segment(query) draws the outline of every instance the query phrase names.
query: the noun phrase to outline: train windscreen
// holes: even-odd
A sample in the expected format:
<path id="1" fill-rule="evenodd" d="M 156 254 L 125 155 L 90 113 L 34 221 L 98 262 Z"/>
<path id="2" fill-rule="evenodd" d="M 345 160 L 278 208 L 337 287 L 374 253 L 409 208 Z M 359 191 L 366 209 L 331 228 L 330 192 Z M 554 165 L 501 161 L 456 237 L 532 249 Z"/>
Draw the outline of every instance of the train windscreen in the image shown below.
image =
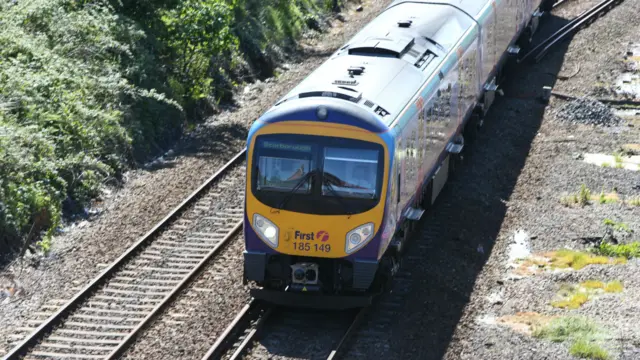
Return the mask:
<path id="1" fill-rule="evenodd" d="M 384 161 L 383 147 L 378 144 L 352 139 L 321 136 L 278 134 L 257 136 L 253 154 L 253 170 L 251 175 L 252 191 L 258 200 L 271 207 L 292 211 L 317 214 L 353 214 L 366 211 L 377 205 L 381 196 Z"/>
<path id="2" fill-rule="evenodd" d="M 377 177 L 379 150 L 374 150 L 347 148 L 325 147 L 323 159 L 324 164 L 322 174 L 323 178 L 322 191 L 322 196 L 341 196 L 372 199 L 380 195 L 376 193 L 378 177 Z"/>

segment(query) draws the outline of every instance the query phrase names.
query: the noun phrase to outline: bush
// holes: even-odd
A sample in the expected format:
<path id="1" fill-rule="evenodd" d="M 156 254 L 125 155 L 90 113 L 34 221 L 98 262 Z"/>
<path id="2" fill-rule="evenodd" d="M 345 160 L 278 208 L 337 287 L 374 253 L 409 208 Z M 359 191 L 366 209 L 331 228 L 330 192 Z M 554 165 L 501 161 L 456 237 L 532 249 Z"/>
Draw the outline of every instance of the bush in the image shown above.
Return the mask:
<path id="1" fill-rule="evenodd" d="M 320 23 L 317 19 L 335 2 L 321 0 L 23 0 L 16 3 L 0 2 L 0 22 L 4 30 L 0 33 L 0 230 L 0 240 L 15 243 L 16 239 L 44 231 L 47 239 L 59 224 L 62 215 L 82 212 L 104 183 L 120 176 L 124 170 L 168 147 L 181 133 L 187 119 L 192 122 L 211 114 L 218 102 L 230 99 L 234 87 L 246 78 L 271 76 L 285 48 L 295 46 L 295 40 L 308 25 Z"/>
<path id="2" fill-rule="evenodd" d="M 135 57 L 144 51 L 140 45 L 145 35 L 135 24 L 116 15 L 109 6 L 100 4 L 80 5 L 71 0 L 32 0 L 14 6 L 4 5 L 0 12 L 0 22 L 4 25 L 0 37 L 0 168 L 2 168 L 0 226 L 5 242 L 29 232 L 37 214 L 45 209 L 48 214 L 40 224 L 49 236 L 59 221 L 63 202 L 71 212 L 80 210 L 95 196 L 103 180 L 118 174 L 135 159 L 133 143 L 138 144 L 143 154 L 146 144 L 162 142 L 164 128 L 175 128 L 180 122 L 181 106 L 157 92 L 136 87 L 126 76 L 137 77 L 143 68 Z"/>

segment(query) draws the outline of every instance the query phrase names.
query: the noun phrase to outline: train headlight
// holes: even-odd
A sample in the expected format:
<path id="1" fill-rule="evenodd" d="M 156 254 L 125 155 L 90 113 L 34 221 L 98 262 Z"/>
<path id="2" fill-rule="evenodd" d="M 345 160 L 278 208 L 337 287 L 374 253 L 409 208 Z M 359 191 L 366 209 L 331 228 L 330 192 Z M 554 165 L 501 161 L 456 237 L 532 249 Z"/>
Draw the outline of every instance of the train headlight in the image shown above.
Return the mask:
<path id="1" fill-rule="evenodd" d="M 350 254 L 361 248 L 365 245 L 372 239 L 374 232 L 374 223 L 367 223 L 356 228 L 347 233 L 346 240 L 345 253 Z"/>
<path id="2" fill-rule="evenodd" d="M 264 241 L 271 246 L 275 248 L 278 246 L 278 240 L 279 230 L 277 226 L 270 221 L 264 217 L 258 214 L 254 214 L 253 222 L 255 230 L 260 238 Z"/>

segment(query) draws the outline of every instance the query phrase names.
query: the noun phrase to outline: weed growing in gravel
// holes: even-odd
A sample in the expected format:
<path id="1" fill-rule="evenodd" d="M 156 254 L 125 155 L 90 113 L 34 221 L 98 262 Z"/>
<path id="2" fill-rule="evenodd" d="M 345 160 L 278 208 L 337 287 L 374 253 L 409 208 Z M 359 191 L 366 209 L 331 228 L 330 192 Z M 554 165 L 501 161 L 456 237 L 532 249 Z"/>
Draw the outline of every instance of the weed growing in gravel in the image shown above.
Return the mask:
<path id="1" fill-rule="evenodd" d="M 551 302 L 552 307 L 560 308 L 577 309 L 589 300 L 589 296 L 585 293 L 576 293 L 571 295 L 568 299 Z"/>
<path id="2" fill-rule="evenodd" d="M 622 155 L 619 153 L 617 152 L 613 154 L 616 166 L 615 164 L 616 169 L 617 168 L 622 168 L 623 166 L 623 162 Z"/>
<path id="3" fill-rule="evenodd" d="M 589 359 L 606 360 L 610 359 L 608 352 L 598 345 L 594 343 L 589 342 L 583 339 L 581 339 L 574 342 L 569 351 L 571 355 L 581 358 Z"/>
<path id="4" fill-rule="evenodd" d="M 627 259 L 635 258 L 640 256 L 640 242 L 635 241 L 631 243 L 625 244 L 613 244 L 602 242 L 599 246 L 594 249 L 594 252 L 602 256 L 609 256 Z"/>
<path id="5" fill-rule="evenodd" d="M 566 249 L 562 249 L 549 254 L 551 259 L 551 266 L 557 268 L 572 268 L 575 270 L 579 270 L 591 264 L 608 264 L 612 261 L 607 257 L 594 255 L 588 253 Z"/>
<path id="6" fill-rule="evenodd" d="M 576 204 L 582 206 L 586 206 L 591 198 L 591 191 L 587 188 L 585 184 L 582 184 L 578 193 L 571 194 L 567 196 L 563 196 L 560 200 L 562 204 L 566 206 Z"/>
<path id="7" fill-rule="evenodd" d="M 579 284 L 584 288 L 592 290 L 601 290 L 608 293 L 618 293 L 623 291 L 624 287 L 621 281 L 617 280 L 606 283 L 599 281 L 593 280 L 589 280 Z"/>
<path id="8" fill-rule="evenodd" d="M 604 338 L 604 332 L 597 324 L 585 317 L 575 317 L 563 317 L 554 319 L 546 325 L 536 328 L 532 333 L 534 337 L 547 339 L 556 342 L 560 342 L 571 341 L 570 354 L 583 358 L 588 358 L 604 360 L 609 359 L 609 353 L 596 343 Z"/>
<path id="9" fill-rule="evenodd" d="M 568 206 L 575 205 L 584 206 L 588 205 L 591 201 L 596 201 L 601 204 L 615 203 L 619 201 L 619 197 L 615 188 L 609 193 L 605 193 L 604 188 L 602 188 L 601 192 L 597 195 L 592 194 L 591 190 L 586 187 L 586 185 L 582 184 L 580 189 L 578 192 L 561 197 L 560 201 L 562 205 Z"/>
<path id="10" fill-rule="evenodd" d="M 577 285 L 562 285 L 558 294 L 561 300 L 552 301 L 550 305 L 557 308 L 570 309 L 578 309 L 595 295 L 605 292 L 612 293 L 623 292 L 623 284 L 619 281 L 614 281 L 607 283 L 596 280 L 588 280 Z"/>
<path id="11" fill-rule="evenodd" d="M 634 232 L 633 231 L 632 229 L 630 229 L 628 225 L 622 222 L 616 222 L 608 218 L 603 221 L 603 225 L 612 227 L 615 230 L 628 233 L 630 234 Z"/>
<path id="12" fill-rule="evenodd" d="M 575 340 L 579 339 L 592 338 L 598 335 L 599 330 L 597 325 L 592 321 L 585 317 L 573 316 L 569 316 L 565 317 L 562 317 L 551 320 L 547 325 L 534 329 L 532 336 L 539 338 L 544 338 L 556 342 L 563 342 L 569 340 Z"/>
<path id="13" fill-rule="evenodd" d="M 603 188 L 597 199 L 597 201 L 601 204 L 616 203 L 619 199 L 619 198 L 616 192 L 614 191 L 610 193 L 605 193 Z"/>
<path id="14" fill-rule="evenodd" d="M 602 281 L 592 280 L 588 280 L 580 284 L 583 287 L 590 289 L 602 289 L 606 286 L 605 285 Z"/>
<path id="15" fill-rule="evenodd" d="M 640 197 L 632 197 L 634 198 L 630 198 L 627 202 L 630 206 L 640 206 Z M 640 170 L 640 166 L 639 164 L 639 168 Z"/>
<path id="16" fill-rule="evenodd" d="M 561 249 L 561 250 L 544 253 L 545 254 L 532 255 L 524 259 L 516 260 L 518 265 L 515 271 L 516 274 L 526 276 L 534 274 L 547 269 L 567 269 L 580 270 L 589 265 L 599 264 L 602 265 L 609 265 L 626 264 L 627 258 L 622 256 L 618 257 L 613 253 L 609 256 L 605 256 L 605 254 L 585 252 L 567 249 Z"/>
<path id="17" fill-rule="evenodd" d="M 610 293 L 618 293 L 623 291 L 623 285 L 621 281 L 612 281 L 614 282 L 607 283 L 605 286 L 604 291 Z"/>

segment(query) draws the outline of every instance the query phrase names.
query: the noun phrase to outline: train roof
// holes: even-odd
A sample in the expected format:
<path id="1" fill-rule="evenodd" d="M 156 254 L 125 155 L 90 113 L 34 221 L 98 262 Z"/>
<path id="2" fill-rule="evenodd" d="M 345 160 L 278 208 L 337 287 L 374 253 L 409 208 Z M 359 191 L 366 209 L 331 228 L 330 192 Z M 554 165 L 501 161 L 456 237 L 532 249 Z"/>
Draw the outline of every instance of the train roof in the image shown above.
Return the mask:
<path id="1" fill-rule="evenodd" d="M 330 58 L 275 104 L 271 111 L 286 102 L 309 97 L 331 97 L 343 100 L 364 108 L 382 120 L 386 125 L 390 125 L 402 110 L 423 85 L 468 29 L 473 26 L 474 20 L 465 12 L 454 6 L 450 6 L 445 2 L 397 1 L 367 25 L 347 43 L 334 53 Z M 457 0 L 461 3 L 473 3 L 473 0 Z"/>
<path id="2" fill-rule="evenodd" d="M 409 2 L 413 3 L 444 4 L 449 5 L 455 7 L 464 12 L 470 17 L 477 18 L 481 11 L 491 2 L 488 0 L 397 0 L 389 5 L 387 9 L 400 4 Z"/>

